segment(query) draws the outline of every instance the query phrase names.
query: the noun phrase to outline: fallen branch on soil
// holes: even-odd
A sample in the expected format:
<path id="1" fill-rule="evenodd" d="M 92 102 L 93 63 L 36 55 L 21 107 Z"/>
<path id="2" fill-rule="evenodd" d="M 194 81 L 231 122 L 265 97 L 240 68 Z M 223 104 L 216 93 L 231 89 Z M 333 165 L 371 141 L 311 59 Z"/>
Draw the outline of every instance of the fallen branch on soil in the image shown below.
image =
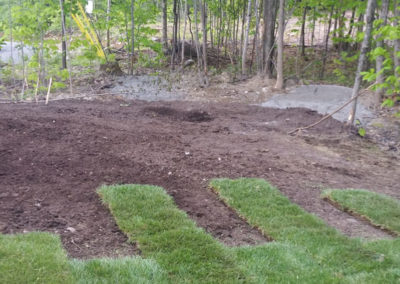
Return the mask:
<path id="1" fill-rule="evenodd" d="M 295 129 L 294 130 L 289 132 L 288 134 L 291 135 L 297 132 L 301 132 L 301 131 L 309 129 L 321 123 L 327 119 L 331 117 L 335 114 L 340 111 L 347 106 L 352 102 L 362 95 L 366 93 L 366 91 L 370 90 L 376 83 L 374 83 L 367 88 L 357 94 L 357 95 L 353 97 L 344 104 L 329 114 L 326 115 L 322 118 L 316 122 L 310 125 L 304 127 L 300 127 Z"/>

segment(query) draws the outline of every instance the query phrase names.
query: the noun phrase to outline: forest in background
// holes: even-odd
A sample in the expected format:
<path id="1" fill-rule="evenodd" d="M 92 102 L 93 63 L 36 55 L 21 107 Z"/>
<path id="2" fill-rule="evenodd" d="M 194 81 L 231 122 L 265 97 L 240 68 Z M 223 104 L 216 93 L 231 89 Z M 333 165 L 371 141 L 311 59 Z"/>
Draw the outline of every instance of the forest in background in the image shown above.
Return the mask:
<path id="1" fill-rule="evenodd" d="M 194 63 L 201 87 L 209 86 L 209 77 L 223 71 L 231 73 L 238 80 L 257 75 L 270 79 L 276 79 L 276 89 L 283 89 L 286 79 L 307 80 L 315 82 L 326 82 L 357 87 L 357 94 L 360 86 L 372 86 L 376 91 L 376 102 L 391 107 L 397 102 L 400 89 L 400 36 L 398 0 L 364 1 L 336 0 L 187 0 L 106 0 L 80 1 L 58 0 L 0 0 L 0 26 L 1 40 L 10 43 L 23 59 L 19 62 L 4 62 L 1 67 L 1 87 L 12 90 L 11 97 L 22 100 L 28 97 L 37 99 L 49 89 L 66 89 L 72 93 L 75 79 L 92 74 L 99 69 L 114 75 L 126 73 L 133 74 L 142 68 L 180 72 Z M 24 47 L 32 47 L 32 56 L 24 55 Z"/>

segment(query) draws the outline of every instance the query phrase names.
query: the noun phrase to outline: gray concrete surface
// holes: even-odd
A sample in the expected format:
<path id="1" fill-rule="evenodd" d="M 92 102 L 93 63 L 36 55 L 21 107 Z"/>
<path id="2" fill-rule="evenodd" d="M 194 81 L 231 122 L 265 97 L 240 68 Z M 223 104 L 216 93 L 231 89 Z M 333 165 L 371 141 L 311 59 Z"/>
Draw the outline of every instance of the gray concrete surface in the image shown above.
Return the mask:
<path id="1" fill-rule="evenodd" d="M 4 63 L 10 63 L 11 57 L 11 53 L 13 60 L 14 64 L 21 64 L 22 62 L 22 55 L 21 48 L 19 43 L 13 43 L 13 45 L 11 45 L 11 43 L 6 41 L 2 46 L 1 44 L 0 53 L 0 61 Z M 33 51 L 32 47 L 24 46 L 23 50 L 24 52 L 24 56 L 29 59 L 33 56 Z"/>
<path id="2" fill-rule="evenodd" d="M 286 94 L 279 94 L 274 96 L 269 100 L 261 105 L 265 107 L 270 107 L 283 109 L 301 107 L 314 110 L 321 114 L 328 114 L 330 113 L 342 105 L 351 98 L 352 89 L 346 87 L 331 85 L 306 85 L 295 88 Z M 373 112 L 359 102 L 357 108 L 356 117 L 362 124 L 366 124 L 376 117 Z M 345 108 L 332 117 L 343 122 L 347 121 L 351 105 L 350 105 Z"/>
<path id="3" fill-rule="evenodd" d="M 115 93 L 119 93 L 123 94 L 126 98 L 131 99 L 137 99 L 149 101 L 160 101 L 158 100 L 167 101 L 178 100 L 183 99 L 183 95 L 177 90 L 167 80 L 162 77 L 157 75 L 153 76 L 149 75 L 141 75 L 137 76 L 123 76 L 118 78 L 115 83 L 114 87 L 111 88 L 111 92 Z"/>

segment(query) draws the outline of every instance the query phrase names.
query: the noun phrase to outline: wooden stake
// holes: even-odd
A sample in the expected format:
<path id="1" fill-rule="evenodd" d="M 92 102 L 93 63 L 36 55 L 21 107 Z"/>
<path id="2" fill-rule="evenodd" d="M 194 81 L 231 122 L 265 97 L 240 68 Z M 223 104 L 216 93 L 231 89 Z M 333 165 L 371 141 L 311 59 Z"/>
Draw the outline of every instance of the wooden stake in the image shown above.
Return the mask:
<path id="1" fill-rule="evenodd" d="M 46 96 L 46 100 L 45 104 L 47 105 L 48 103 L 51 89 L 52 81 L 52 77 L 50 77 L 48 88 L 47 94 Z"/>

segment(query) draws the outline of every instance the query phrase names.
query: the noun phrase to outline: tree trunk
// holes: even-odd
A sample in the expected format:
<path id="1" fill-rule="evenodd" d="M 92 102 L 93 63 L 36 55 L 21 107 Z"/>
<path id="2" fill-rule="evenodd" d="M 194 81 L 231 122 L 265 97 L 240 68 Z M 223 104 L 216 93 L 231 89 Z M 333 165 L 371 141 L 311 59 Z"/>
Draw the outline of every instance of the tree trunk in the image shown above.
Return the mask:
<path id="1" fill-rule="evenodd" d="M 173 11 L 174 17 L 173 30 L 172 49 L 171 63 L 171 67 L 172 69 L 174 68 L 176 53 L 176 49 L 178 44 L 177 41 L 178 22 L 177 4 L 177 0 L 174 0 L 173 5 Z"/>
<path id="2" fill-rule="evenodd" d="M 277 63 L 277 79 L 276 83 L 275 88 L 280 90 L 283 89 L 283 62 L 284 40 L 285 18 L 285 0 L 280 0 L 279 3 L 279 10 L 278 31 L 278 37 L 277 44 L 278 48 Z"/>
<path id="3" fill-rule="evenodd" d="M 325 44 L 324 53 L 323 51 L 322 65 L 320 75 L 320 79 L 323 79 L 324 77 L 325 68 L 328 54 L 328 47 L 329 43 L 330 33 L 332 22 L 332 18 L 334 10 L 334 5 L 332 5 L 331 10 L 329 17 L 328 25 L 328 29 L 326 33 Z"/>
<path id="4" fill-rule="evenodd" d="M 199 75 L 200 85 L 203 86 L 204 84 L 204 78 L 202 70 L 202 59 L 201 52 L 199 44 L 199 38 L 198 19 L 198 4 L 197 0 L 193 0 L 194 9 L 194 13 L 195 37 L 195 41 L 197 57 L 198 75 Z"/>
<path id="5" fill-rule="evenodd" d="M 13 82 L 14 85 L 15 83 L 15 72 L 14 68 L 15 68 L 14 64 L 13 51 L 13 26 L 12 15 L 12 11 L 11 0 L 8 1 L 9 18 L 9 22 L 10 40 L 10 48 L 11 54 L 10 52 L 11 58 L 10 56 L 11 66 L 11 74 Z"/>
<path id="6" fill-rule="evenodd" d="M 272 78 L 273 74 L 272 58 L 273 52 L 274 41 L 275 25 L 275 0 L 264 0 L 264 6 L 263 17 L 264 21 L 263 42 L 263 63 L 264 67 L 263 68 L 264 74 L 266 74 L 267 78 Z"/>
<path id="7" fill-rule="evenodd" d="M 244 76 L 246 73 L 246 61 L 247 49 L 249 32 L 250 26 L 251 16 L 251 12 L 252 0 L 248 0 L 247 14 L 246 19 L 246 30 L 244 36 L 244 41 L 242 51 L 242 75 Z"/>
<path id="8" fill-rule="evenodd" d="M 314 6 L 313 11 L 313 20 L 312 27 L 311 40 L 311 44 L 310 44 L 312 48 L 314 45 L 315 34 L 316 18 L 316 9 Z"/>
<path id="9" fill-rule="evenodd" d="M 163 12 L 162 23 L 162 40 L 163 46 L 165 50 L 168 50 L 168 35 L 167 18 L 167 4 L 168 6 L 167 0 L 162 0 L 162 8 Z"/>
<path id="10" fill-rule="evenodd" d="M 110 21 L 111 5 L 111 0 L 107 0 L 107 20 L 106 18 L 107 24 L 107 49 L 109 53 L 110 51 Z"/>
<path id="11" fill-rule="evenodd" d="M 181 62 L 182 66 L 184 65 L 184 61 L 185 57 L 184 58 L 185 50 L 185 45 L 186 35 L 187 23 L 188 5 L 188 0 L 184 0 L 184 6 L 183 11 L 184 23 L 183 36 L 182 40 L 181 55 Z M 183 71 L 183 68 L 182 69 Z"/>
<path id="12" fill-rule="evenodd" d="M 363 71 L 366 59 L 367 53 L 369 49 L 370 42 L 373 23 L 374 13 L 376 6 L 376 0 L 368 0 L 366 13 L 367 17 L 366 22 L 366 28 L 364 37 L 361 48 L 361 51 L 358 63 L 355 80 L 352 92 L 352 98 L 354 98 L 358 95 L 362 79 L 361 71 Z M 357 98 L 353 102 L 351 111 L 350 111 L 347 123 L 349 125 L 353 125 L 354 123 L 357 105 Z"/>
<path id="13" fill-rule="evenodd" d="M 303 58 L 305 55 L 305 29 L 306 19 L 307 11 L 307 7 L 304 7 L 303 13 L 302 20 L 301 30 L 299 43 L 300 47 L 300 53 Z"/>
<path id="14" fill-rule="evenodd" d="M 208 87 L 208 80 L 207 75 L 208 71 L 207 62 L 207 13 L 206 15 L 207 10 L 206 6 L 206 2 L 207 1 L 203 0 L 203 4 L 200 0 L 201 10 L 201 15 L 202 29 L 203 37 L 202 44 L 203 48 L 202 52 L 203 58 L 203 63 L 204 81 L 204 85 Z"/>
<path id="15" fill-rule="evenodd" d="M 394 42 L 394 67 L 395 75 L 399 80 L 400 76 L 400 39 L 396 39 Z M 400 12 L 398 4 L 398 0 L 394 0 L 394 17 L 395 15 L 394 26 L 397 27 L 398 27 L 398 20 L 400 17 Z"/>
<path id="16" fill-rule="evenodd" d="M 262 68 L 259 44 L 259 30 L 260 16 L 261 10 L 259 13 L 259 8 L 260 2 L 259 0 L 255 0 L 255 7 L 254 11 L 256 16 L 256 22 L 254 40 L 253 45 L 252 58 L 250 66 L 250 68 L 252 68 L 253 62 L 253 58 L 254 54 L 256 58 L 256 65 L 260 74 L 260 72 L 262 69 Z"/>
<path id="17" fill-rule="evenodd" d="M 131 45 L 130 62 L 130 74 L 133 75 L 134 54 L 134 42 L 135 44 L 134 35 L 134 29 L 135 25 L 134 14 L 134 8 L 135 0 L 131 0 Z"/>
<path id="18" fill-rule="evenodd" d="M 351 37 L 353 30 L 355 18 L 356 11 L 356 7 L 355 6 L 352 10 L 352 15 L 350 20 L 350 24 L 348 33 L 348 37 Z"/>
<path id="19" fill-rule="evenodd" d="M 376 70 L 377 74 L 376 83 L 380 84 L 384 83 L 385 78 L 383 73 L 382 71 L 383 67 L 383 63 L 385 59 L 384 56 L 379 55 L 381 56 L 377 56 L 376 61 Z M 382 2 L 381 8 L 379 12 L 379 18 L 382 22 L 382 23 L 378 28 L 378 29 L 386 25 L 387 23 L 388 12 L 389 4 L 389 0 L 382 0 L 381 4 Z M 385 91 L 384 88 L 380 87 L 379 88 L 376 92 L 376 96 L 375 101 L 378 105 L 382 99 L 383 96 Z M 381 35 L 379 33 L 377 36 L 377 42 L 376 44 L 377 48 L 384 48 L 384 42 L 381 38 L 380 40 Z"/>
<path id="20" fill-rule="evenodd" d="M 66 49 L 65 30 L 65 21 L 64 4 L 64 0 L 61 0 L 59 1 L 61 13 L 61 27 L 62 45 L 62 69 L 66 69 L 67 68 Z"/>

